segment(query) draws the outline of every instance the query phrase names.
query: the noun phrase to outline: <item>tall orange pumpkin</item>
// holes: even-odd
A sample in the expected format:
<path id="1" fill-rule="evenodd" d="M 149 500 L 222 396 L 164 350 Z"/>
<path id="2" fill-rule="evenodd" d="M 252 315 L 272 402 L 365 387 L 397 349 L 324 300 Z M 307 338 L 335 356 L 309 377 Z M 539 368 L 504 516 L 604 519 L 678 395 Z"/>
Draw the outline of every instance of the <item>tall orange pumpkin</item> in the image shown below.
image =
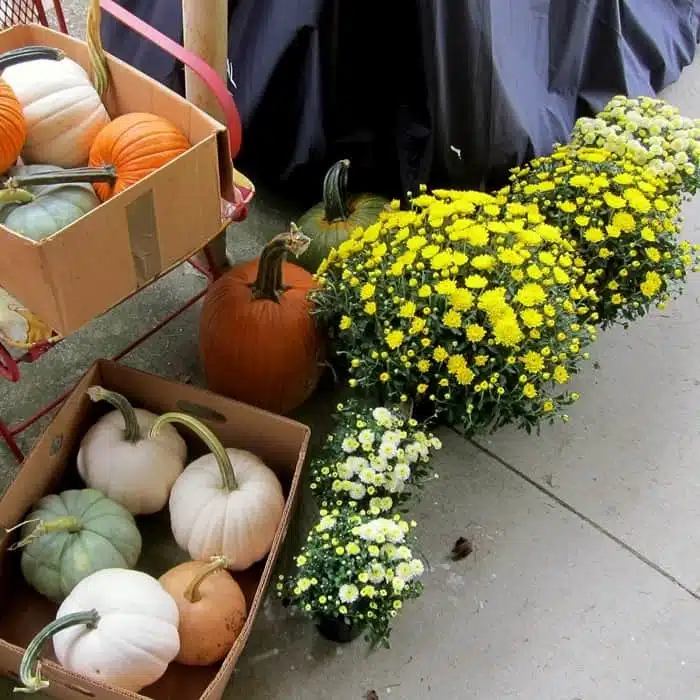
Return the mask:
<path id="1" fill-rule="evenodd" d="M 5 172 L 16 163 L 26 139 L 27 133 L 26 124 L 20 103 L 9 84 L 0 78 L 0 174 Z"/>
<path id="2" fill-rule="evenodd" d="M 98 133 L 91 147 L 89 155 L 89 166 L 99 168 L 111 165 L 116 171 L 116 180 L 112 182 L 94 183 L 94 188 L 101 201 L 106 200 L 139 181 L 189 149 L 190 143 L 177 127 L 164 118 L 148 113 L 128 113 L 113 120 Z"/>
<path id="3" fill-rule="evenodd" d="M 277 413 L 286 414 L 302 404 L 314 391 L 321 375 L 324 356 L 323 336 L 311 314 L 311 303 L 306 296 L 317 286 L 311 274 L 286 260 L 287 253 L 301 254 L 309 244 L 309 239 L 293 226 L 292 230 L 275 237 L 266 245 L 258 259 L 235 266 L 217 280 L 205 298 L 200 324 L 200 353 L 208 384 L 212 390 L 230 397 Z"/>

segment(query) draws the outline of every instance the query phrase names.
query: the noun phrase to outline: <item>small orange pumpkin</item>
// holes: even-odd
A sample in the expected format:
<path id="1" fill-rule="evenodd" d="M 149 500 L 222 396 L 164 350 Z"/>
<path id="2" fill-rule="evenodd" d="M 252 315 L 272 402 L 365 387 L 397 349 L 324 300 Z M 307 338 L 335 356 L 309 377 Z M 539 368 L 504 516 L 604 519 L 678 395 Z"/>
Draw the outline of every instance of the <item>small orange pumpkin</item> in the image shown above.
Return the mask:
<path id="1" fill-rule="evenodd" d="M 93 142 L 89 156 L 89 166 L 94 167 L 114 166 L 117 180 L 113 183 L 95 183 L 94 188 L 101 201 L 105 201 L 149 175 L 190 148 L 190 143 L 177 127 L 164 118 L 149 113 L 129 113 L 116 118 L 100 131 Z"/>
<path id="2" fill-rule="evenodd" d="M 204 301 L 200 324 L 200 353 L 208 384 L 212 390 L 238 400 L 278 413 L 286 414 L 298 407 L 314 392 L 321 375 L 324 356 L 323 336 L 311 314 L 312 306 L 306 295 L 318 286 L 310 273 L 284 259 L 289 252 L 299 256 L 309 244 L 309 239 L 292 224 L 291 231 L 276 236 L 264 248 L 260 258 L 231 268 L 215 282 Z"/>
<path id="3" fill-rule="evenodd" d="M 7 82 L 0 78 L 0 174 L 6 171 L 15 164 L 25 143 L 27 132 L 26 124 L 21 106 L 14 92 Z"/>
<path id="4" fill-rule="evenodd" d="M 247 614 L 247 604 L 240 586 L 225 569 L 228 563 L 225 557 L 212 557 L 211 562 L 189 561 L 181 564 L 163 574 L 159 580 L 164 589 L 173 597 L 179 609 L 179 620 L 180 650 L 175 660 L 180 663 L 193 666 L 205 666 L 213 664 L 222 659 L 232 647 L 244 626 Z"/>

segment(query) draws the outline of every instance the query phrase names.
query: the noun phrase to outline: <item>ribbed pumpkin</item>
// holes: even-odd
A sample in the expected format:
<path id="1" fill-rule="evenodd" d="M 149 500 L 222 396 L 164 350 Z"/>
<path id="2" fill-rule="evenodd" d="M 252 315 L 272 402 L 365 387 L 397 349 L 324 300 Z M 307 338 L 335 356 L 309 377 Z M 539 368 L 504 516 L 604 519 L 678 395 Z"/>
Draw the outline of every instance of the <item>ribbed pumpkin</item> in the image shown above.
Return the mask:
<path id="1" fill-rule="evenodd" d="M 98 133 L 90 148 L 89 165 L 95 167 L 113 166 L 116 171 L 116 181 L 112 183 L 97 183 L 93 186 L 99 198 L 103 202 L 149 175 L 190 148 L 190 143 L 184 134 L 174 125 L 166 119 L 149 113 L 129 113 L 115 119 Z"/>
<path id="2" fill-rule="evenodd" d="M 3 173 L 15 164 L 25 142 L 27 134 L 27 130 L 21 106 L 14 92 L 7 82 L 0 79 L 0 173 Z"/>
<path id="3" fill-rule="evenodd" d="M 2 77 L 11 87 L 21 106 L 27 126 L 27 137 L 21 154 L 25 164 L 50 164 L 67 168 L 86 165 L 90 146 L 99 130 L 109 122 L 109 116 L 87 73 L 79 64 L 69 58 L 59 49 L 43 46 L 29 46 L 9 51 L 0 55 L 0 70 Z"/>
<path id="4" fill-rule="evenodd" d="M 309 271 L 315 273 L 322 260 L 326 257 L 332 248 L 336 247 L 349 237 L 350 233 L 358 227 L 364 228 L 374 223 L 389 201 L 375 194 L 359 194 L 348 197 L 347 190 L 348 171 L 350 164 L 350 160 L 340 160 L 331 167 L 324 178 L 323 189 L 323 201 L 313 207 L 303 215 L 299 221 L 299 227 L 311 240 L 309 247 L 298 263 Z"/>
<path id="5" fill-rule="evenodd" d="M 288 253 L 301 254 L 308 244 L 308 238 L 292 225 L 292 230 L 274 237 L 265 247 L 259 259 L 232 267 L 214 283 L 205 299 L 200 322 L 200 352 L 208 384 L 212 390 L 238 400 L 282 414 L 288 413 L 303 403 L 313 392 L 321 375 L 324 356 L 322 335 L 311 314 L 311 304 L 306 295 L 317 286 L 309 272 L 285 260 Z"/>

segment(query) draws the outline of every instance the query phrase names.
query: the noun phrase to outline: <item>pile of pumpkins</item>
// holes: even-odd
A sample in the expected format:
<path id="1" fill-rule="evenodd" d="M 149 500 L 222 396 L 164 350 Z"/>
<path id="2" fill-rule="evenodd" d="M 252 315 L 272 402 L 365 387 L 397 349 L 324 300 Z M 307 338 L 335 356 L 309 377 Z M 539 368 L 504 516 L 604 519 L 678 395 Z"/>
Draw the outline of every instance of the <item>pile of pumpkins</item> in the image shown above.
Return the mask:
<path id="1" fill-rule="evenodd" d="M 187 150 L 191 146 L 186 136 L 166 119 L 150 113 L 128 113 L 112 120 L 84 69 L 56 48 L 31 46 L 0 54 L 0 220 L 0 224 L 25 237 L 38 241 L 57 232 L 113 196 L 147 176 Z"/>
<path id="2" fill-rule="evenodd" d="M 10 548 L 21 551 L 21 571 L 28 584 L 41 594 L 60 605 L 55 619 L 40 631 L 27 648 L 19 670 L 25 691 L 32 692 L 48 685 L 39 672 L 38 659 L 43 643 L 52 638 L 56 658 L 66 669 L 135 693 L 158 680 L 173 661 L 188 665 L 208 666 L 222 659 L 232 647 L 246 622 L 247 608 L 243 592 L 229 571 L 243 571 L 269 553 L 285 508 L 283 489 L 275 473 L 252 453 L 224 446 L 204 424 L 185 413 L 167 413 L 160 415 L 135 407 L 122 395 L 95 385 L 87 391 L 92 401 L 106 401 L 114 407 L 89 428 L 81 440 L 76 469 L 87 487 L 44 496 L 19 526 L 19 540 Z M 174 540 L 192 558 L 156 578 L 135 569 L 143 543 L 134 517 L 155 513 L 168 506 Z M 187 427 L 206 444 L 210 452 L 186 465 L 187 447 L 175 424 Z"/>

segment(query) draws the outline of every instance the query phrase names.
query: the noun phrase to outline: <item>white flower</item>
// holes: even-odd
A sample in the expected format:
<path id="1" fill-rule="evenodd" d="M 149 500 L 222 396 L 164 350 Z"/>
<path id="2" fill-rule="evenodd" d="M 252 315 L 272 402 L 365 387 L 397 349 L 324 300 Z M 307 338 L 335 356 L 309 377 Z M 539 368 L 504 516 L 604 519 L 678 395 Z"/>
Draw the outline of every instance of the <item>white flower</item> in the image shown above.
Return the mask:
<path id="1" fill-rule="evenodd" d="M 347 453 L 351 453 L 355 452 L 358 448 L 359 444 L 356 438 L 352 436 L 347 436 L 343 441 L 341 447 L 343 451 Z"/>
<path id="2" fill-rule="evenodd" d="M 384 457 L 377 455 L 372 455 L 370 458 L 370 463 L 372 467 L 375 471 L 386 471 L 388 467 L 388 462 Z"/>
<path id="3" fill-rule="evenodd" d="M 368 465 L 368 461 L 363 457 L 353 455 L 347 458 L 345 463 L 350 470 L 355 474 Z"/>
<path id="4" fill-rule="evenodd" d="M 355 585 L 351 584 L 343 584 L 339 590 L 339 598 L 341 602 L 346 603 L 353 603 L 358 599 L 359 595 L 359 590 Z"/>
<path id="5" fill-rule="evenodd" d="M 360 500 L 364 498 L 366 494 L 366 489 L 364 485 L 360 483 L 351 483 L 349 490 L 350 497 L 354 500 Z"/>
<path id="6" fill-rule="evenodd" d="M 397 450 L 395 445 L 390 443 L 385 443 L 383 442 L 379 449 L 379 456 L 386 460 L 394 458 L 397 454 Z"/>
<path id="7" fill-rule="evenodd" d="M 410 563 L 405 561 L 403 561 L 397 565 L 395 575 L 399 578 L 407 582 L 411 580 L 413 576 L 411 568 Z"/>
<path id="8" fill-rule="evenodd" d="M 395 555 L 391 558 L 399 560 L 408 560 L 412 558 L 412 554 L 410 548 L 405 545 L 402 545 L 395 549 Z"/>
<path id="9" fill-rule="evenodd" d="M 415 577 L 421 576 L 424 572 L 425 568 L 423 562 L 419 559 L 411 559 L 410 566 L 412 574 Z"/>
<path id="10" fill-rule="evenodd" d="M 375 435 L 373 431 L 369 429 L 363 429 L 358 436 L 359 441 L 363 448 L 371 447 L 375 439 Z"/>
<path id="11" fill-rule="evenodd" d="M 369 575 L 371 583 L 380 583 L 384 580 L 386 572 L 383 566 L 379 563 L 373 563 L 370 568 Z"/>
<path id="12" fill-rule="evenodd" d="M 392 477 L 388 480 L 386 485 L 387 489 L 391 493 L 402 493 L 405 489 L 405 482 L 399 479 L 392 475 Z"/>
<path id="13" fill-rule="evenodd" d="M 354 476 L 354 471 L 348 466 L 347 462 L 338 465 L 337 470 L 337 474 L 340 479 L 347 480 Z"/>
<path id="14" fill-rule="evenodd" d="M 399 480 L 404 482 L 408 480 L 411 475 L 411 471 L 409 466 L 405 463 L 398 463 L 394 468 L 393 473 L 394 477 Z"/>
<path id="15" fill-rule="evenodd" d="M 371 485 L 374 484 L 375 478 L 375 472 L 369 467 L 365 467 L 360 471 L 359 475 L 359 479 L 365 484 Z"/>
<path id="16" fill-rule="evenodd" d="M 412 464 L 418 461 L 420 457 L 420 446 L 418 442 L 407 445 L 405 449 L 405 457 L 408 462 Z"/>
<path id="17" fill-rule="evenodd" d="M 372 410 L 372 415 L 375 421 L 382 427 L 387 428 L 391 428 L 394 422 L 394 418 L 392 414 L 389 410 L 384 407 L 377 407 Z"/>
<path id="18" fill-rule="evenodd" d="M 406 585 L 406 583 L 401 577 L 395 576 L 392 580 L 392 585 L 394 593 L 398 594 L 402 592 Z"/>
<path id="19" fill-rule="evenodd" d="M 336 524 L 336 520 L 333 516 L 327 515 L 321 518 L 317 527 L 318 531 L 325 531 L 333 528 Z"/>

